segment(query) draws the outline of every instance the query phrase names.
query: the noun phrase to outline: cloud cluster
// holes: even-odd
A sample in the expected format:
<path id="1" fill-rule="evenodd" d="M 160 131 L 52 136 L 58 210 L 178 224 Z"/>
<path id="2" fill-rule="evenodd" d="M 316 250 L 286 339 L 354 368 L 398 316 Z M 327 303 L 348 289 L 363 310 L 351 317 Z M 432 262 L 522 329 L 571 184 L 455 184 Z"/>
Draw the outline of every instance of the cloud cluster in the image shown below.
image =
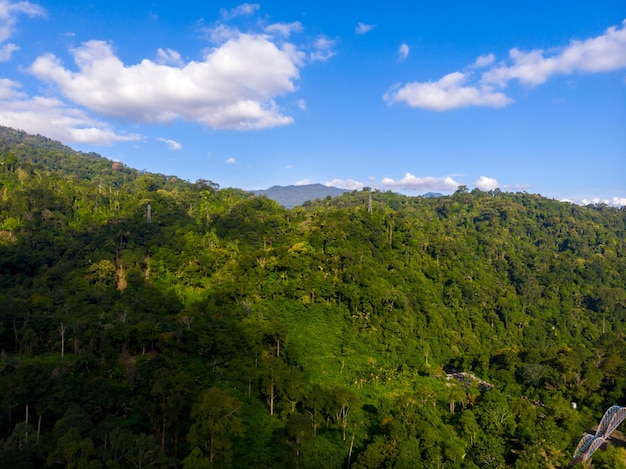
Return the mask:
<path id="1" fill-rule="evenodd" d="M 325 36 L 319 36 L 314 43 L 313 50 L 309 55 L 310 61 L 326 61 L 335 55 L 334 49 L 333 49 L 336 41 L 328 38 Z"/>
<path id="2" fill-rule="evenodd" d="M 579 204 L 580 205 L 597 205 L 602 204 L 615 207 L 626 207 L 626 197 L 618 197 L 616 196 L 610 199 L 606 199 L 595 197 L 589 199 L 585 198 L 580 200 L 562 200 Z"/>
<path id="3" fill-rule="evenodd" d="M 409 83 L 397 89 L 393 89 L 384 95 L 384 99 L 389 103 L 406 102 L 409 106 L 424 109 L 438 111 L 444 111 L 467 106 L 489 106 L 499 108 L 511 103 L 512 99 L 507 97 L 504 93 L 495 91 L 489 86 L 480 87 L 465 85 L 469 75 L 459 72 L 453 72 L 434 82 L 415 82 Z"/>
<path id="4" fill-rule="evenodd" d="M 367 186 L 372 186 L 380 189 L 387 190 L 410 192 L 455 191 L 461 183 L 457 182 L 451 177 L 438 178 L 429 176 L 425 177 L 417 177 L 410 173 L 406 173 L 402 179 L 396 180 L 386 177 L 381 180 L 380 184 L 376 184 L 374 180 L 371 179 L 368 184 L 363 183 L 352 179 L 342 180 L 337 178 L 325 183 L 325 185 L 330 186 L 353 190 L 360 190 Z"/>
<path id="5" fill-rule="evenodd" d="M 483 191 L 491 191 L 501 187 L 496 179 L 485 176 L 482 176 L 474 183 L 477 188 Z"/>
<path id="6" fill-rule="evenodd" d="M 552 54 L 539 49 L 525 52 L 513 47 L 509 52 L 508 61 L 503 61 L 485 71 L 477 77 L 472 71 L 465 73 L 458 71 L 449 74 L 437 81 L 411 82 L 395 86 L 384 95 L 384 99 L 390 103 L 404 102 L 412 107 L 440 111 L 472 106 L 502 107 L 514 101 L 502 92 L 513 79 L 526 86 L 534 86 L 542 84 L 557 75 L 565 75 L 582 72 L 587 73 L 607 72 L 626 68 L 626 19 L 620 26 L 608 28 L 603 35 L 581 41 L 574 40 L 567 46 Z M 495 60 L 493 53 L 478 57 L 468 68 L 472 70 L 491 66 Z"/>
<path id="7" fill-rule="evenodd" d="M 429 177 L 417 177 L 407 172 L 403 178 L 399 180 L 395 180 L 387 177 L 382 179 L 381 184 L 386 189 L 409 191 L 413 192 L 432 191 L 449 191 L 456 190 L 460 184 L 451 177 L 438 178 L 427 176 Z"/>
<path id="8" fill-rule="evenodd" d="M 261 19 L 254 27 L 256 31 L 244 32 L 221 21 L 203 30 L 214 44 L 196 60 L 185 60 L 178 51 L 166 47 L 158 48 L 153 58 L 146 58 L 137 63 L 126 64 L 120 59 L 112 43 L 100 40 L 87 41 L 69 51 L 75 64 L 66 64 L 53 53 L 41 55 L 29 66 L 23 69 L 48 85 L 46 97 L 25 95 L 16 81 L 4 80 L 0 85 L 0 110 L 3 124 L 46 135 L 70 143 L 110 144 L 119 141 L 140 139 L 139 134 L 125 135 L 114 132 L 109 124 L 94 116 L 144 123 L 169 123 L 176 120 L 195 122 L 214 129 L 254 130 L 289 125 L 294 119 L 285 113 L 277 102 L 279 98 L 296 91 L 301 69 L 308 63 L 327 60 L 333 56 L 335 41 L 324 36 L 313 37 L 308 46 L 298 45 L 288 40 L 291 35 L 302 32 L 304 28 L 300 22 L 268 24 Z M 18 47 L 11 43 L 2 45 L 13 33 L 19 15 L 45 16 L 45 9 L 25 1 L 0 0 L 0 61 L 7 60 Z M 260 7 L 257 3 L 245 3 L 234 8 L 220 10 L 223 21 L 257 13 Z M 296 103 L 301 110 L 306 110 L 306 103 L 301 99 Z"/>
<path id="9" fill-rule="evenodd" d="M 64 97 L 99 114 L 145 122 L 169 123 L 178 118 L 198 122 L 210 127 L 246 130 L 284 125 L 293 122 L 291 117 L 283 115 L 274 101 L 275 97 L 294 91 L 303 57 L 291 44 L 276 44 L 263 35 L 246 34 L 240 33 L 206 55 L 203 61 L 192 61 L 180 66 L 163 63 L 180 57 L 172 51 L 159 53 L 160 63 L 146 59 L 135 65 L 125 65 L 115 54 L 111 44 L 103 41 L 88 41 L 72 51 L 78 71 L 67 69 L 56 56 L 49 54 L 37 58 L 28 70 L 38 78 L 55 85 Z"/>
<path id="10" fill-rule="evenodd" d="M 121 141 L 136 141 L 142 138 L 139 134 L 121 134 L 116 132 L 106 123 L 93 118 L 80 109 L 68 106 L 56 98 L 36 97 L 30 98 L 20 91 L 20 84 L 7 79 L 0 79 L 0 120 L 3 124 L 35 134 L 42 133 L 48 137 L 65 142 L 107 145 Z"/>
<path id="11" fill-rule="evenodd" d="M 361 182 L 355 180 L 349 179 L 343 180 L 336 178 L 332 180 L 325 183 L 326 187 L 327 186 L 337 187 L 342 189 L 357 190 L 361 190 L 366 185 Z"/>

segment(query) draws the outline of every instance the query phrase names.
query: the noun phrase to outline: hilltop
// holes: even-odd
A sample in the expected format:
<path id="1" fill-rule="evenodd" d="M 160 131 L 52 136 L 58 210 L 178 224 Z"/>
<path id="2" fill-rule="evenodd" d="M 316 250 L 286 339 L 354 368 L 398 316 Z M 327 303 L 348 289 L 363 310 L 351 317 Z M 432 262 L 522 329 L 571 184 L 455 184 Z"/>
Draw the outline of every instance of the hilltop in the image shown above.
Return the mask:
<path id="1" fill-rule="evenodd" d="M 281 205 L 287 208 L 292 208 L 308 201 L 319 199 L 331 198 L 342 194 L 349 191 L 348 190 L 320 184 L 304 184 L 306 185 L 274 186 L 264 190 L 259 190 L 251 191 L 256 195 L 264 195 L 271 199 L 276 201 Z"/>

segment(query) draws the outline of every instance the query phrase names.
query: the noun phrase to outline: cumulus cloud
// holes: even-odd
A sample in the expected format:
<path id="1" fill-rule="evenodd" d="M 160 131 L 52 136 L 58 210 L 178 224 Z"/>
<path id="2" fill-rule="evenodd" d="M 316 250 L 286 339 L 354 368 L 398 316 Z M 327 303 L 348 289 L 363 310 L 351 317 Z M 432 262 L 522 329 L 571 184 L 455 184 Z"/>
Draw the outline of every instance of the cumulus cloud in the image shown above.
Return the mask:
<path id="1" fill-rule="evenodd" d="M 485 176 L 480 176 L 480 178 L 474 183 L 477 188 L 484 191 L 489 191 L 494 190 L 500 187 L 498 182 L 496 179 Z"/>
<path id="2" fill-rule="evenodd" d="M 412 107 L 438 111 L 442 111 L 471 106 L 485 106 L 499 108 L 515 102 L 501 91 L 513 80 L 528 86 L 536 86 L 544 83 L 556 75 L 567 75 L 581 72 L 586 73 L 598 73 L 614 71 L 626 68 L 626 19 L 621 25 L 608 28 L 602 35 L 584 40 L 572 40 L 569 45 L 550 53 L 540 49 L 525 52 L 513 47 L 509 52 L 508 61 L 503 61 L 493 66 L 495 59 L 492 53 L 480 56 L 468 68 L 473 69 L 490 67 L 478 75 L 470 74 L 457 71 L 446 75 L 438 81 L 412 82 L 395 86 L 383 96 L 390 103 L 404 102 Z"/>
<path id="3" fill-rule="evenodd" d="M 183 146 L 178 142 L 174 140 L 168 139 L 161 137 L 160 137 L 155 140 L 163 142 L 167 145 L 170 150 L 180 150 Z"/>
<path id="4" fill-rule="evenodd" d="M 311 184 L 311 180 L 309 178 L 305 178 L 305 179 L 300 180 L 294 183 L 295 187 L 296 186 L 308 185 Z"/>
<path id="5" fill-rule="evenodd" d="M 241 16 L 248 16 L 253 14 L 260 9 L 260 4 L 255 4 L 245 3 L 229 10 L 225 9 L 221 9 L 221 14 L 224 19 L 230 19 Z"/>
<path id="6" fill-rule="evenodd" d="M 274 23 L 269 25 L 264 28 L 264 31 L 271 34 L 277 34 L 284 37 L 289 37 L 293 33 L 297 33 L 303 31 L 303 25 L 298 21 L 288 23 Z"/>
<path id="7" fill-rule="evenodd" d="M 626 19 L 620 27 L 609 27 L 603 35 L 581 41 L 575 40 L 556 54 L 546 56 L 544 50 L 534 50 L 527 52 L 514 48 L 510 50 L 509 55 L 512 65 L 500 65 L 486 72 L 482 78 L 483 82 L 504 86 L 510 81 L 515 79 L 526 85 L 534 86 L 544 83 L 555 75 L 571 74 L 576 72 L 597 73 L 618 70 L 626 67 Z"/>
<path id="8" fill-rule="evenodd" d="M 205 27 L 201 28 L 201 31 L 210 42 L 216 44 L 222 44 L 227 41 L 231 39 L 236 39 L 241 32 L 236 28 L 230 27 L 224 24 L 218 24 L 210 27 Z"/>
<path id="9" fill-rule="evenodd" d="M 182 66 L 184 63 L 181 56 L 177 51 L 170 49 L 165 49 L 159 48 L 157 51 L 157 63 L 163 65 L 168 64 L 176 66 Z"/>
<path id="10" fill-rule="evenodd" d="M 354 190 L 362 190 L 365 185 L 361 182 L 351 179 L 342 180 L 336 178 L 332 180 L 325 183 L 325 185 L 331 187 L 335 187 L 343 189 Z"/>
<path id="11" fill-rule="evenodd" d="M 449 191 L 456 190 L 460 184 L 449 176 L 444 178 L 426 177 L 421 178 L 415 176 L 410 173 L 406 173 L 402 179 L 396 180 L 387 177 L 382 179 L 381 184 L 384 188 L 415 192 L 434 191 Z"/>
<path id="12" fill-rule="evenodd" d="M 374 26 L 376 25 L 367 24 L 362 22 L 358 22 L 356 27 L 355 29 L 356 33 L 362 35 L 367 33 L 376 27 Z"/>
<path id="13" fill-rule="evenodd" d="M 20 1 L 16 2 L 8 0 L 0 0 L 0 42 L 5 42 L 15 33 L 17 21 L 20 15 L 24 15 L 30 17 L 41 17 L 46 16 L 46 10 L 39 5 L 26 1 Z"/>
<path id="14" fill-rule="evenodd" d="M 464 85 L 468 78 L 466 74 L 459 72 L 453 72 L 434 82 L 410 82 L 398 88 L 390 90 L 384 95 L 384 99 L 391 104 L 395 103 L 404 102 L 412 107 L 438 111 L 444 111 L 462 107 L 475 106 L 502 107 L 514 101 L 501 92 L 497 92 L 488 86 L 471 86 Z"/>
<path id="15" fill-rule="evenodd" d="M 235 158 L 231 157 L 229 158 L 225 161 L 227 165 L 228 164 L 232 165 L 236 164 L 236 162 Z"/>
<path id="16" fill-rule="evenodd" d="M 579 199 L 573 200 L 568 199 L 564 199 L 561 201 L 574 203 L 580 205 L 598 205 L 602 204 L 619 208 L 626 207 L 626 197 L 620 197 L 616 196 L 610 199 L 596 197 Z"/>
<path id="17" fill-rule="evenodd" d="M 71 51 L 78 71 L 67 69 L 56 56 L 49 54 L 38 57 L 28 70 L 37 77 L 55 85 L 64 97 L 97 113 L 142 122 L 168 123 L 178 119 L 197 122 L 212 128 L 245 130 L 266 128 L 290 124 L 293 117 L 283 115 L 275 101 L 276 97 L 295 91 L 303 56 L 291 43 L 275 44 L 266 35 L 238 33 L 234 36 L 208 52 L 202 61 L 191 61 L 181 66 L 158 63 L 145 59 L 138 64 L 126 65 L 116 55 L 111 44 L 104 41 L 88 41 Z M 179 57 L 174 51 L 163 50 L 159 56 L 170 61 Z"/>
<path id="18" fill-rule="evenodd" d="M 367 186 L 374 187 L 385 190 L 412 192 L 451 191 L 456 191 L 461 184 L 449 176 L 441 178 L 431 177 L 417 177 L 410 173 L 406 173 L 402 179 L 396 180 L 387 177 L 383 178 L 379 184 L 375 183 L 376 179 L 373 177 L 368 178 L 368 184 L 352 179 L 334 179 L 325 183 L 325 185 L 351 190 L 360 190 Z"/>
<path id="19" fill-rule="evenodd" d="M 0 47 L 0 62 L 5 62 L 10 60 L 14 52 L 15 52 L 20 49 L 18 46 L 12 43 L 8 43 L 1 46 Z"/>
<path id="20" fill-rule="evenodd" d="M 306 111 L 307 107 L 306 101 L 303 99 L 299 99 L 296 104 L 297 104 L 298 108 L 302 110 L 302 111 Z"/>
<path id="21" fill-rule="evenodd" d="M 618 196 L 611 198 L 611 204 L 618 207 L 626 207 L 626 197 L 616 197 Z"/>
<path id="22" fill-rule="evenodd" d="M 410 51 L 409 47 L 406 43 L 402 43 L 399 48 L 398 51 L 398 61 L 404 61 L 408 56 Z"/>
<path id="23" fill-rule="evenodd" d="M 335 41 L 330 39 L 325 36 L 319 36 L 315 41 L 313 47 L 314 50 L 309 54 L 310 61 L 326 61 L 335 55 L 333 48 Z"/>
<path id="24" fill-rule="evenodd" d="M 478 57 L 472 65 L 473 68 L 481 68 L 486 67 L 490 65 L 495 61 L 495 57 L 494 54 L 490 53 L 491 54 L 482 55 Z"/>
<path id="25" fill-rule="evenodd" d="M 141 136 L 137 134 L 118 134 L 108 124 L 92 118 L 82 110 L 68 106 L 58 99 L 36 96 L 31 98 L 21 91 L 19 83 L 6 79 L 0 79 L 0 121 L 4 125 L 19 129 L 35 134 L 39 133 L 66 143 L 87 143 L 101 145 L 109 145 L 121 141 L 134 141 L 141 140 Z"/>

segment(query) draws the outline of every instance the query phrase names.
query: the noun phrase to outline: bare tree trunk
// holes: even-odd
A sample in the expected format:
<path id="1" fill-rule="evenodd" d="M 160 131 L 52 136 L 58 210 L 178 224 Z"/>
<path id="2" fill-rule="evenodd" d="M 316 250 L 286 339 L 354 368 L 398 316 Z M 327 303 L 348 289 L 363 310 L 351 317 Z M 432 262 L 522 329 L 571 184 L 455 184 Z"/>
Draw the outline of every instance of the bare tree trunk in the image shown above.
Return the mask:
<path id="1" fill-rule="evenodd" d="M 352 436 L 351 441 L 348 458 L 347 465 L 347 469 L 350 469 L 352 452 L 353 452 L 353 447 L 356 434 L 356 431 Z"/>
<path id="2" fill-rule="evenodd" d="M 62 321 L 61 324 L 60 328 L 61 340 L 61 356 L 62 360 L 64 357 L 65 345 L 66 335 L 65 337 L 66 329 L 66 325 L 65 327 Z"/>
<path id="3" fill-rule="evenodd" d="M 165 452 L 165 413 L 163 414 L 162 423 L 161 442 L 161 451 L 164 452 Z"/>
<path id="4" fill-rule="evenodd" d="M 29 405 L 30 404 L 26 403 L 25 408 L 25 424 L 26 424 L 25 428 L 26 434 L 26 438 L 28 438 L 28 433 L 29 415 Z"/>

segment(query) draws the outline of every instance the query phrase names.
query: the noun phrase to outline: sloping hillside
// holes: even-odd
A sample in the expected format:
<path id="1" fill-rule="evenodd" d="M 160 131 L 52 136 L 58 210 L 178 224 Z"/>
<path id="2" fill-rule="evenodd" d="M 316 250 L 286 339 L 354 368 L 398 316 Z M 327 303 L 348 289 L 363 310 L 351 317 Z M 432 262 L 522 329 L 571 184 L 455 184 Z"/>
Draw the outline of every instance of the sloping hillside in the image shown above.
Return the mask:
<path id="1" fill-rule="evenodd" d="M 332 467 L 565 467 L 584 429 L 595 423 L 610 404 L 626 404 L 626 211 L 603 206 L 580 207 L 525 193 L 459 191 L 451 196 L 431 198 L 359 190 L 287 210 L 271 199 L 201 181 L 190 184 L 173 177 L 122 169 L 96 155 L 82 155 L 49 140 L 3 129 L 0 160 L 0 461 L 10 467 L 66 467 L 90 464 L 96 467 Z M 613 467 L 622 455 L 615 449 L 593 457 L 597 467 Z M 446 373 L 471 372 L 478 380 L 447 380 Z"/>

